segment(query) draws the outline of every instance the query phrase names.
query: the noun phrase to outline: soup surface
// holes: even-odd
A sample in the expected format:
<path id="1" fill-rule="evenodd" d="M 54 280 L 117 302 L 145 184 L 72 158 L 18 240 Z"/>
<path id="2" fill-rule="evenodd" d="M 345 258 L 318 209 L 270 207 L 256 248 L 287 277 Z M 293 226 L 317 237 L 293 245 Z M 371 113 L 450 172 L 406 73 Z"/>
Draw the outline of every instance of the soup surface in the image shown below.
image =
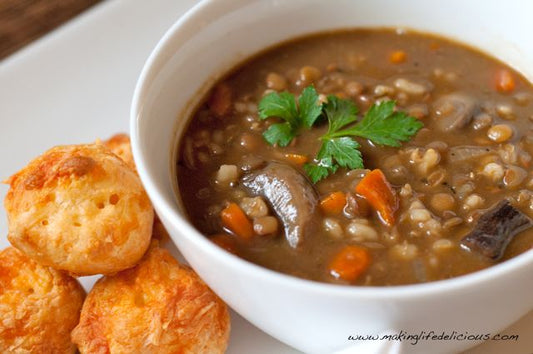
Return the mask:
<path id="1" fill-rule="evenodd" d="M 249 261 L 280 272 L 318 281 L 362 285 L 394 285 L 418 283 L 450 278 L 482 269 L 531 249 L 533 244 L 533 175 L 531 171 L 533 148 L 533 87 L 522 76 L 503 64 L 470 48 L 440 38 L 416 33 L 387 30 L 356 30 L 316 35 L 286 43 L 264 52 L 238 67 L 213 88 L 193 115 L 181 141 L 177 170 L 178 183 L 183 203 L 195 227 L 220 246 Z M 363 119 L 386 117 L 382 129 L 373 124 L 374 133 L 362 134 L 356 125 Z M 347 116 L 343 134 L 331 135 Z M 405 134 L 392 143 L 379 138 L 396 136 L 400 130 Z M 316 120 L 310 124 L 290 120 L 311 116 Z M 359 151 L 364 165 L 359 166 Z M 306 98 L 297 99 L 305 91 Z"/>

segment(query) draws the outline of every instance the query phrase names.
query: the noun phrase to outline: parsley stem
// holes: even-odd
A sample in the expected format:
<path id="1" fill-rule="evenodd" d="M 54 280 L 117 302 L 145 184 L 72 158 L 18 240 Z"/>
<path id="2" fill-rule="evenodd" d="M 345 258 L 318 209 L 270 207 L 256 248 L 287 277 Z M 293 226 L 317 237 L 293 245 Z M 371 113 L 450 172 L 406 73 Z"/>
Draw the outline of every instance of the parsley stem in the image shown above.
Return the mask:
<path id="1" fill-rule="evenodd" d="M 356 127 L 352 127 L 352 128 L 347 129 L 330 133 L 323 135 L 320 139 L 326 141 L 324 140 L 328 140 L 339 137 L 354 135 L 352 136 L 359 136 L 359 131 Z"/>

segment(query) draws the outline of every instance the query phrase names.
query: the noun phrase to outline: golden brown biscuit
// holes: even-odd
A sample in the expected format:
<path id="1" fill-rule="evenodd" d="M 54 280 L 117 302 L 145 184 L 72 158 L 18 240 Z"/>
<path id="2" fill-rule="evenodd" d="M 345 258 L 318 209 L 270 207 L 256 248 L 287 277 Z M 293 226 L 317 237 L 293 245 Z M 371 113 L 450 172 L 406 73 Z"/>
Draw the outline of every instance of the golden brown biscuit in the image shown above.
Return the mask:
<path id="1" fill-rule="evenodd" d="M 93 144 L 54 147 L 36 159 L 8 180 L 11 186 L 5 200 L 9 224 L 9 239 L 13 245 L 41 264 L 68 271 L 76 275 L 108 274 L 123 270 L 136 264 L 149 246 L 154 213 L 150 202 L 137 175 L 118 157 L 102 145 Z"/>
<path id="2" fill-rule="evenodd" d="M 78 322 L 83 301 L 85 294 L 78 281 L 65 274 L 48 267 L 41 266 L 14 248 L 10 247 L 0 252 L 0 353 L 75 353 L 75 345 L 71 342 L 69 334 Z"/>
<path id="3" fill-rule="evenodd" d="M 153 247 L 139 265 L 134 268 L 100 279 L 89 294 L 84 304 L 79 324 L 72 333 L 72 339 L 82 353 L 223 353 L 227 346 L 230 327 L 229 314 L 226 306 L 190 268 L 181 265 L 164 249 Z"/>
<path id="4" fill-rule="evenodd" d="M 127 134 L 120 133 L 113 136 L 107 140 L 103 142 L 104 147 L 105 146 L 122 159 L 129 166 L 134 170 L 136 170 L 136 168 L 131 148 L 130 139 Z"/>

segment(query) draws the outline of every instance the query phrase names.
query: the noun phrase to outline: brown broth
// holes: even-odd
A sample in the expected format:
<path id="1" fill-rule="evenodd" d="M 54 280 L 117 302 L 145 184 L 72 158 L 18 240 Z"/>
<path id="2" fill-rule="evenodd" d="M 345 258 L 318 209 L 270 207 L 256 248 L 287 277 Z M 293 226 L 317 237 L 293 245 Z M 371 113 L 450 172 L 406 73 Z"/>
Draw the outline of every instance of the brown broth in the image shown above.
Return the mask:
<path id="1" fill-rule="evenodd" d="M 209 94 L 193 115 L 181 141 L 177 177 L 182 200 L 195 227 L 207 236 L 226 234 L 239 257 L 280 272 L 317 281 L 363 285 L 400 285 L 450 278 L 485 268 L 497 263 L 459 246 L 461 239 L 471 231 L 480 215 L 487 209 L 505 198 L 527 215 L 533 216 L 533 183 L 530 165 L 533 152 L 533 86 L 519 74 L 498 61 L 468 47 L 437 37 L 416 33 L 400 33 L 390 30 L 356 30 L 315 35 L 285 43 L 268 50 L 240 65 L 221 82 L 232 90 L 231 109 L 220 118 L 208 104 Z M 235 165 L 243 176 L 243 167 L 257 160 L 287 162 L 304 174 L 302 167 L 287 160 L 286 154 L 300 154 L 312 159 L 320 147 L 318 138 L 327 130 L 326 124 L 304 131 L 286 148 L 270 146 L 260 135 L 276 118 L 260 121 L 256 106 L 270 85 L 280 84 L 280 76 L 286 83 L 284 90 L 297 94 L 311 81 L 321 95 L 333 94 L 353 100 L 363 113 L 375 102 L 384 99 L 396 100 L 398 109 L 419 116 L 424 125 L 415 138 L 398 148 L 380 147 L 358 137 L 366 169 L 380 168 L 400 196 L 400 208 L 396 214 L 398 221 L 393 228 L 384 225 L 373 210 L 367 215 L 324 215 L 318 210 L 313 231 L 307 233 L 301 246 L 292 249 L 286 241 L 281 224 L 276 235 L 254 237 L 246 243 L 222 228 L 219 211 L 230 202 L 240 203 L 244 197 L 253 197 L 237 181 L 222 187 L 216 176 L 221 165 Z M 439 129 L 436 102 L 440 97 L 454 93 L 465 95 L 475 102 L 475 119 L 464 127 L 446 133 Z M 357 280 L 350 282 L 334 278 L 328 271 L 328 263 L 344 245 L 358 245 L 367 249 L 371 257 L 370 266 Z M 334 191 L 354 194 L 354 188 L 366 171 L 340 171 L 315 185 L 320 199 Z M 504 260 L 531 249 L 533 244 L 533 230 L 529 229 L 516 237 L 505 252 Z M 464 162 L 451 161 L 450 147 L 477 146 L 491 150 L 487 154 Z M 491 141 L 487 136 L 489 127 L 503 123 L 512 128 L 513 136 L 502 144 Z M 503 68 L 512 74 L 515 86 L 511 93 L 495 90 L 495 74 Z M 375 231 L 364 235 L 349 233 L 350 224 L 366 223 Z M 304 65 L 319 69 L 320 78 L 306 81 L 301 72 Z M 406 52 L 406 61 L 396 64 L 390 61 L 390 54 L 397 49 Z M 341 234 L 324 231 L 325 217 L 340 226 Z M 420 217 L 431 216 L 426 222 L 413 220 L 411 209 L 421 210 Z M 440 193 L 443 200 L 453 198 L 453 205 L 443 208 L 435 195 Z M 407 90 L 396 79 L 404 79 L 415 86 Z M 518 172 L 522 180 L 513 184 L 511 169 Z M 436 151 L 439 161 L 434 165 L 431 158 Z M 268 79 L 270 73 L 278 74 L 278 80 Z M 492 122 L 483 128 L 483 118 Z M 502 170 L 505 177 L 496 178 Z"/>

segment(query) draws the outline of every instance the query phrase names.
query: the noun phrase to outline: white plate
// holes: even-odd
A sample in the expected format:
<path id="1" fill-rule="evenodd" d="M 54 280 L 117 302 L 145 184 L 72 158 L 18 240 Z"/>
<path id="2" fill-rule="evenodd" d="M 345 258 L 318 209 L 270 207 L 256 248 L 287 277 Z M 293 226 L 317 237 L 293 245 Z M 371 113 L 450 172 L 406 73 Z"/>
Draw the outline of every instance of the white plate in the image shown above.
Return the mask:
<path id="1" fill-rule="evenodd" d="M 117 132 L 127 132 L 130 103 L 135 83 L 146 58 L 164 32 L 178 17 L 195 4 L 198 0 L 108 0 L 23 50 L 0 63 L 0 179 L 4 179 L 22 167 L 31 159 L 54 145 L 74 143 L 90 142 L 98 138 L 105 138 Z M 298 353 L 253 326 L 236 313 L 232 313 L 232 331 L 228 353 Z M 487 342 L 467 352 L 471 354 L 492 353 L 530 353 L 533 346 L 533 311 L 503 333 L 510 334 L 519 334 L 519 340 L 510 342 Z M 0 249 L 7 246 L 7 224 L 4 210 L 0 207 Z M 95 277 L 88 277 L 81 280 L 87 290 L 94 283 Z M 7 188 L 4 184 L 0 188 L 0 200 L 4 198 Z"/>

